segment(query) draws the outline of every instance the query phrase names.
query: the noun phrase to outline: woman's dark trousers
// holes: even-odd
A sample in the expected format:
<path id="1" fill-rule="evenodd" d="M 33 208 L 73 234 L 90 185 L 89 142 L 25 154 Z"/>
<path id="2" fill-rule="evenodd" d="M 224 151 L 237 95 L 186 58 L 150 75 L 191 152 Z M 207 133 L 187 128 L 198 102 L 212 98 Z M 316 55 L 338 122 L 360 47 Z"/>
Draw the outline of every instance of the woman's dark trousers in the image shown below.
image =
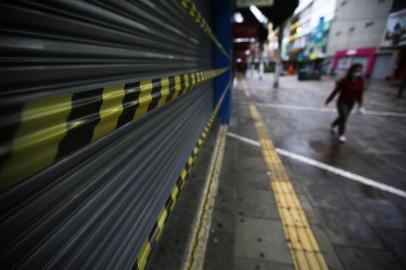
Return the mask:
<path id="1" fill-rule="evenodd" d="M 343 135 L 345 134 L 346 124 L 347 121 L 352 109 L 354 105 L 353 103 L 347 103 L 340 101 L 338 101 L 337 104 L 338 113 L 339 115 L 337 119 L 332 123 L 332 127 L 338 126 L 339 135 Z"/>

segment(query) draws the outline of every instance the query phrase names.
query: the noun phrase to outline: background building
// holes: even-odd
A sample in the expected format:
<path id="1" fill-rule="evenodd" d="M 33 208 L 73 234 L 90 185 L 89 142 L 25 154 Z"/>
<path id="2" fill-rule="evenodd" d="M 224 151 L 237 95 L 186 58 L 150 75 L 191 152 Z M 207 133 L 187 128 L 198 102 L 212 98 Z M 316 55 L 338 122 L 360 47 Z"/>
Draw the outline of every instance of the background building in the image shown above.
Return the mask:
<path id="1" fill-rule="evenodd" d="M 381 45 L 381 50 L 389 51 L 393 54 L 390 76 L 393 81 L 398 82 L 406 78 L 406 0 L 395 0 L 393 4 L 392 8 L 387 20 L 386 27 L 383 34 Z"/>
<path id="2" fill-rule="evenodd" d="M 282 57 L 285 62 L 285 68 L 288 68 L 290 73 L 295 69 L 304 69 L 311 73 L 321 73 L 323 60 L 326 54 L 328 35 L 331 22 L 334 16 L 335 0 L 303 0 L 297 8 L 293 17 L 288 21 L 284 31 L 284 37 L 282 45 Z"/>
<path id="3" fill-rule="evenodd" d="M 337 1 L 335 16 L 332 24 L 327 51 L 329 55 L 334 55 L 336 51 L 359 48 L 378 47 L 381 41 L 383 31 L 384 31 L 388 15 L 392 5 L 392 0 L 344 0 L 340 1 Z"/>
<path id="4" fill-rule="evenodd" d="M 340 76 L 346 71 L 351 64 L 356 62 L 364 65 L 365 75 L 374 79 L 390 79 L 399 80 L 406 76 L 405 50 L 406 46 L 406 1 L 402 0 L 302 0 L 294 14 L 286 23 L 283 31 L 282 58 L 285 64 L 285 68 L 291 74 L 301 69 L 311 73 L 328 73 Z"/>
<path id="5" fill-rule="evenodd" d="M 341 74 L 345 72 L 351 64 L 356 62 L 364 65 L 365 74 L 375 79 L 384 79 L 390 76 L 391 71 L 394 61 L 393 53 L 379 50 L 379 49 L 389 13 L 392 7 L 393 0 L 339 0 L 336 5 L 335 14 L 331 27 L 327 49 L 327 55 L 333 58 L 331 64 L 332 71 L 336 74 Z"/>

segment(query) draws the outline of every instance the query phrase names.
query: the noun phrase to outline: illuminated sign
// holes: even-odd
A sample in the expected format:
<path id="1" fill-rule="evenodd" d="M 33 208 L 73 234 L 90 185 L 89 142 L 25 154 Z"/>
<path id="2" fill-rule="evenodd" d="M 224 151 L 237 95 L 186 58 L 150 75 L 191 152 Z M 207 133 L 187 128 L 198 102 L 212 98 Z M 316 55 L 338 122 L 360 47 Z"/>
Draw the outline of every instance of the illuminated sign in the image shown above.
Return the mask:
<path id="1" fill-rule="evenodd" d="M 252 5 L 255 5 L 261 7 L 271 6 L 274 4 L 274 0 L 237 0 L 237 7 L 241 8 L 248 7 Z"/>
<path id="2" fill-rule="evenodd" d="M 357 51 L 356 49 L 350 49 L 346 51 L 346 54 L 349 55 L 354 55 L 358 52 Z"/>

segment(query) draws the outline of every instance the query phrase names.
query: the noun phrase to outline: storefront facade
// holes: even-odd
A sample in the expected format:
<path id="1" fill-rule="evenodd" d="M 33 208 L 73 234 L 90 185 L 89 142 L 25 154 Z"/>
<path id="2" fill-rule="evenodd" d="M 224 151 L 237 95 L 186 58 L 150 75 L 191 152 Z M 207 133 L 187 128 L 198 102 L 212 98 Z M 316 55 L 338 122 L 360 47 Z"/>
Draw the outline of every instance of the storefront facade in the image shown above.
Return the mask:
<path id="1" fill-rule="evenodd" d="M 343 75 L 348 69 L 352 64 L 358 63 L 363 65 L 364 69 L 364 74 L 368 77 L 372 75 L 375 60 L 376 56 L 376 48 L 357 48 L 355 49 L 349 49 L 345 50 L 337 51 L 334 56 L 332 66 L 333 74 L 338 75 Z"/>

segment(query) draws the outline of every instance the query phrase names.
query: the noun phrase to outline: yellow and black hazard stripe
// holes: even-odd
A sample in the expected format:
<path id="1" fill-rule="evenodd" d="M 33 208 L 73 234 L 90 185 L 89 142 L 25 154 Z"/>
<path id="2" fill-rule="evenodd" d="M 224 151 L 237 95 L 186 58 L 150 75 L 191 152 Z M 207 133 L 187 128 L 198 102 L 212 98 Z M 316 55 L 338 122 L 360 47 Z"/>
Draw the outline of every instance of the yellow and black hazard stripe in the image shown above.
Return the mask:
<path id="1" fill-rule="evenodd" d="M 197 8 L 195 3 L 191 0 L 179 0 L 181 4 L 181 6 L 185 8 L 187 12 L 195 21 L 210 38 L 227 58 L 231 60 L 230 56 L 225 50 L 221 43 L 218 41 L 217 37 L 213 34 L 212 30 Z"/>
<path id="2" fill-rule="evenodd" d="M 192 168 L 196 161 L 199 153 L 215 120 L 215 119 L 227 92 L 230 87 L 230 82 L 226 87 L 221 97 L 213 111 L 211 116 L 202 132 L 185 165 L 181 170 L 179 178 L 173 187 L 164 207 L 161 210 L 152 229 L 147 238 L 144 242 L 138 254 L 135 266 L 136 270 L 144 270 L 152 251 L 161 235 L 169 215 L 173 209 L 179 196 L 180 192 L 184 187 L 188 176 L 191 172 Z"/>
<path id="3" fill-rule="evenodd" d="M 227 68 L 181 74 L 150 80 L 144 80 L 123 84 L 110 85 L 103 88 L 30 101 L 24 104 L 7 108 L 2 108 L 0 127 L 0 192 L 7 189 L 22 180 L 34 174 L 50 165 L 109 133 L 178 97 L 183 95 L 197 87 L 203 82 L 222 74 Z"/>

